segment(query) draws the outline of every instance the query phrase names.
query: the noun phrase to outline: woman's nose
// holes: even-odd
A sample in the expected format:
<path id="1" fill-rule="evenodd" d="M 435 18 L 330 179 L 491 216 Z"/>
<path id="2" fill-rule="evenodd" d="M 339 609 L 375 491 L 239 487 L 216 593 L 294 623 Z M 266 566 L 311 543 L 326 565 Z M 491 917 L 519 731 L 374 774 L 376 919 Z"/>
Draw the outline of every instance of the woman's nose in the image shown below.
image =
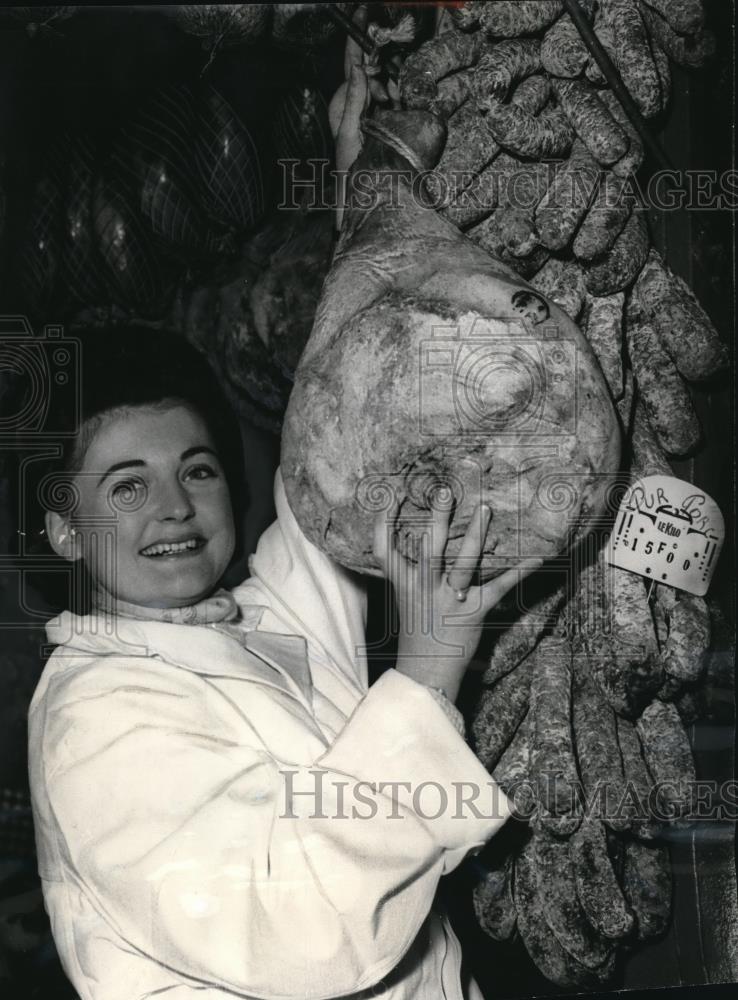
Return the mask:
<path id="1" fill-rule="evenodd" d="M 172 483 L 161 484 L 158 500 L 158 513 L 161 520 L 169 520 L 186 521 L 194 515 L 195 509 L 188 491 L 180 482 L 176 481 Z"/>

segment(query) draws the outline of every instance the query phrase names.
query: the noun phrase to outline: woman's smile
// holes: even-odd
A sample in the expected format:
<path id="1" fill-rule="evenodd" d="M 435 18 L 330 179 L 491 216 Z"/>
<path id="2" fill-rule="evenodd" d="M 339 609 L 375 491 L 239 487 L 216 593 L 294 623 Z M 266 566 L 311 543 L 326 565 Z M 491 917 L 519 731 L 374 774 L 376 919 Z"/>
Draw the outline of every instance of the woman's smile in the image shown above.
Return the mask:
<path id="1" fill-rule="evenodd" d="M 190 536 L 183 540 L 158 541 L 141 550 L 141 556 L 160 559 L 170 557 L 176 557 L 196 555 L 204 548 L 207 543 L 201 536 Z"/>

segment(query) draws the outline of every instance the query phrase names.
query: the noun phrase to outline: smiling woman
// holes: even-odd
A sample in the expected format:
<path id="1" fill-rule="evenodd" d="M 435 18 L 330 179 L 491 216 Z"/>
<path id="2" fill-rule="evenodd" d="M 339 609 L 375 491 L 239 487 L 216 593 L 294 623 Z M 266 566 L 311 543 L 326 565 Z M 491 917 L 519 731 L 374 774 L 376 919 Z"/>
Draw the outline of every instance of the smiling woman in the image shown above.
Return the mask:
<path id="1" fill-rule="evenodd" d="M 74 477 L 77 499 L 73 512 L 47 512 L 49 544 L 65 559 L 82 559 L 94 583 L 96 603 L 112 610 L 119 599 L 148 607 L 178 607 L 195 603 L 214 590 L 234 553 L 234 523 L 226 477 L 212 437 L 204 420 L 191 406 L 173 402 L 157 407 L 119 408 L 106 414 L 86 451 L 79 471 Z"/>
<path id="2" fill-rule="evenodd" d="M 85 334 L 80 337 L 77 408 L 66 407 L 48 418 L 64 442 L 60 458 L 38 465 L 30 494 L 38 499 L 37 528 L 43 516 L 45 539 L 60 557 L 78 563 L 84 574 L 84 597 L 76 602 L 80 611 L 92 601 L 111 610 L 112 598 L 150 607 L 176 607 L 191 604 L 213 590 L 236 552 L 245 498 L 239 427 L 223 400 L 216 381 L 192 347 L 177 336 L 135 327 L 106 336 Z"/>
<path id="3" fill-rule="evenodd" d="M 68 434 L 61 465 L 42 489 L 47 538 L 57 555 L 85 569 L 90 601 L 85 615 L 65 610 L 45 626 L 53 650 L 34 693 L 28 719 L 30 789 L 40 878 L 60 960 L 80 995 L 95 1000 L 142 998 L 160 994 L 297 998 L 437 996 L 473 1000 L 479 991 L 463 988 L 459 944 L 435 897 L 440 878 L 493 835 L 511 814 L 510 803 L 464 740 L 464 722 L 453 702 L 480 638 L 483 618 L 518 581 L 541 564 L 527 562 L 482 585 L 473 582 L 491 512 L 480 503 L 454 560 L 445 557 L 450 511 L 436 510 L 418 561 L 411 566 L 397 549 L 394 515 L 377 514 L 374 555 L 395 587 L 400 623 L 395 667 L 370 687 L 365 653 L 365 592 L 359 580 L 307 540 L 289 507 L 280 472 L 275 477 L 276 520 L 260 538 L 245 581 L 229 592 L 220 582 L 234 552 L 235 440 L 203 363 L 175 338 L 126 330 L 124 343 L 94 339 L 81 344 L 80 408 L 75 424 L 68 406 L 58 426 Z M 432 784 L 453 812 L 425 813 L 418 792 Z M 481 812 L 457 794 L 460 787 L 489 790 L 489 809 Z M 325 825 L 351 802 L 358 803 L 342 823 Z M 385 792 L 392 784 L 409 790 L 399 801 Z"/>

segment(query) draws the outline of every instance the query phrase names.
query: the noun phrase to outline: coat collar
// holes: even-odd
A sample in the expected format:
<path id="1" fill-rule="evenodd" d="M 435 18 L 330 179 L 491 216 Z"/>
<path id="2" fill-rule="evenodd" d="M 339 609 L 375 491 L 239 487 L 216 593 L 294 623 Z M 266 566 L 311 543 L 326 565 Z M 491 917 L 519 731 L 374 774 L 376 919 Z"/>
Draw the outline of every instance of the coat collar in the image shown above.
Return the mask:
<path id="1" fill-rule="evenodd" d="M 245 609 L 244 622 L 239 624 L 237 637 L 210 625 L 200 626 L 141 620 L 97 614 L 81 616 L 66 611 L 46 624 L 49 641 L 58 647 L 57 656 L 94 655 L 116 655 L 157 657 L 179 667 L 204 676 L 225 677 L 261 683 L 278 689 L 312 707 L 312 682 L 305 639 L 300 636 L 261 631 L 255 628 L 265 608 L 253 607 Z"/>

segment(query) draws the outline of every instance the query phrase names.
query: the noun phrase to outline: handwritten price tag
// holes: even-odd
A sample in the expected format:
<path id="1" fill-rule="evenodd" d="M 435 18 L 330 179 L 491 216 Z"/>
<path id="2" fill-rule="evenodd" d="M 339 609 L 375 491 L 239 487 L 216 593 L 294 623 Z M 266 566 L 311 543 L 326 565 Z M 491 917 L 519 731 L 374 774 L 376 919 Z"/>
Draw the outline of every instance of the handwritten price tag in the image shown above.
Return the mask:
<path id="1" fill-rule="evenodd" d="M 671 587 L 699 596 L 706 595 L 724 541 L 725 529 L 723 516 L 714 500 L 692 484 L 672 477 L 658 475 L 644 478 L 630 487 L 621 504 L 606 554 L 609 563 Z"/>

